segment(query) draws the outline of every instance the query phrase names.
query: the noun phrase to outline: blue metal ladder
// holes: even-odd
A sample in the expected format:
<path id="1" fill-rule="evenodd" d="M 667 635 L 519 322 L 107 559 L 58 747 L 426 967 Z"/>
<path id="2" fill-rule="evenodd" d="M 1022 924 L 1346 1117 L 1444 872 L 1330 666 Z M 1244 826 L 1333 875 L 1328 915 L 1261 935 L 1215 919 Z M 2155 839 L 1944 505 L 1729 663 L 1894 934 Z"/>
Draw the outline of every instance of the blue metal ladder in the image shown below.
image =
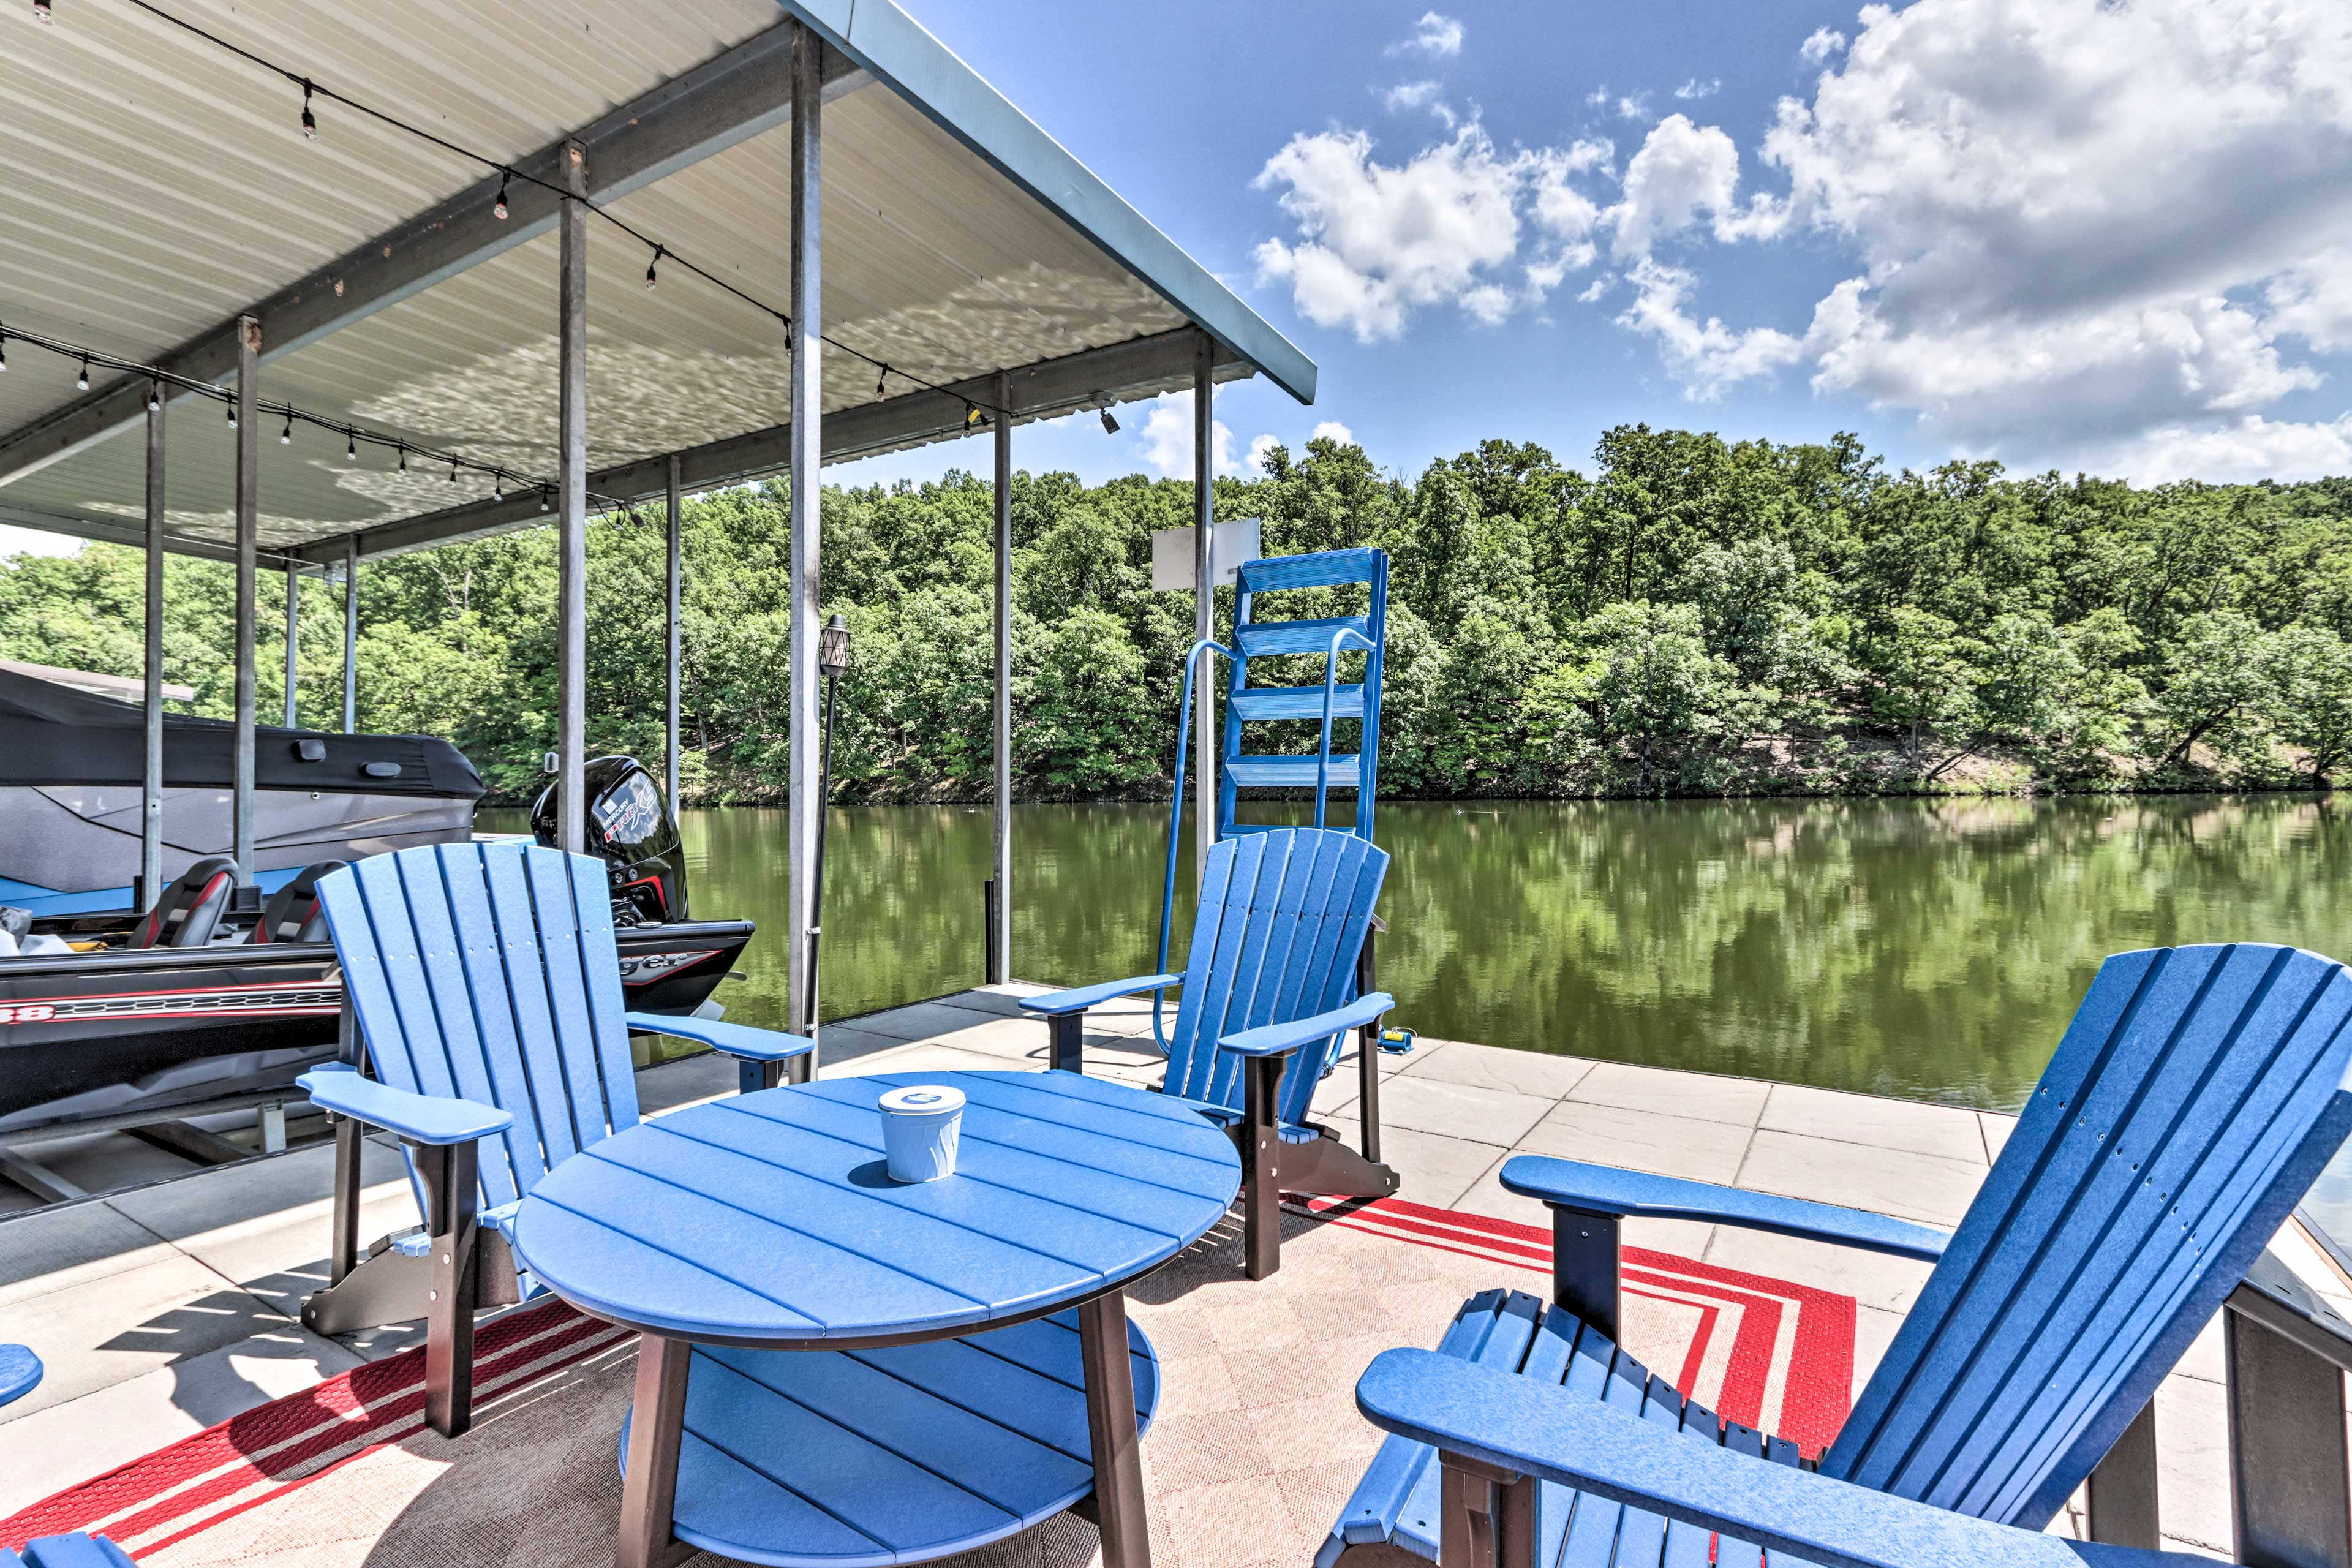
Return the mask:
<path id="1" fill-rule="evenodd" d="M 1194 645 L 1185 658 L 1174 791 L 1169 832 L 1158 954 L 1159 972 L 1166 973 L 1192 716 L 1192 691 L 1202 659 L 1213 654 L 1224 656 L 1230 667 L 1213 841 L 1279 825 L 1237 822 L 1235 816 L 1240 788 L 1312 787 L 1315 791 L 1314 826 L 1326 826 L 1329 793 L 1335 788 L 1353 792 L 1356 819 L 1348 830 L 1370 840 L 1373 832 L 1389 564 L 1384 550 L 1357 548 L 1251 560 L 1239 565 L 1234 647 L 1206 639 Z M 1290 620 L 1256 620 L 1255 596 L 1265 592 L 1354 584 L 1370 585 L 1369 612 L 1349 616 Z M 1252 753 L 1243 751 L 1244 724 L 1285 720 L 1320 720 L 1319 750 L 1307 754 Z M 1247 676 L 1251 659 L 1315 652 L 1326 654 L 1326 673 L 1320 687 L 1252 686 Z M 1335 755 L 1331 750 L 1332 724 L 1342 718 L 1362 721 L 1358 752 Z M 1338 684 L 1338 657 L 1355 649 L 1368 656 L 1361 683 Z M 1159 995 L 1155 993 L 1155 1034 L 1166 1047 L 1159 1029 Z"/>

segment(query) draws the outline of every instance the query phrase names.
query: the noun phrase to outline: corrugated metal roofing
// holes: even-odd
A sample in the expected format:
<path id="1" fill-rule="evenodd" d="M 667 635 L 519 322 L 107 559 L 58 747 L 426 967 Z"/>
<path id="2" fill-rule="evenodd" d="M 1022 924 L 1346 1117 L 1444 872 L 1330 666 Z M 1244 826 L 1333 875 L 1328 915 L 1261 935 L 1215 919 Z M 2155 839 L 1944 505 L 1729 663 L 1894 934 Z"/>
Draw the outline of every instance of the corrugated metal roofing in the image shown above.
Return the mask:
<path id="1" fill-rule="evenodd" d="M 24 5 L 0 9 L 0 113 L 39 155 L 0 162 L 0 321 L 149 360 L 480 179 L 481 169 L 321 100 L 318 141 L 299 135 L 300 90 L 115 0 L 58 0 L 55 26 L 37 26 Z M 887 74 L 829 102 L 824 120 L 824 325 L 829 335 L 934 383 L 1025 365 L 1183 326 L 1170 284 L 1114 255 L 1122 237 L 1085 229 L 1019 185 L 977 141 Z M 521 157 L 780 22 L 771 0 L 585 0 L 474 7 L 392 8 L 261 0 L 169 0 L 193 21 L 497 158 Z M 548 235 L 497 256 L 262 367 L 259 395 L 541 476 L 554 471 L 555 239 Z M 647 249 L 595 218 L 590 222 L 590 469 L 777 425 L 788 416 L 788 363 L 779 323 L 668 263 L 654 292 L 642 286 Z M 617 216 L 764 300 L 788 304 L 788 129 L 753 137 L 610 204 Z M 488 495 L 489 483 L 370 451 L 346 463 L 342 437 L 300 428 L 280 447 L 274 421 L 263 433 L 259 489 L 264 547 L 310 542 Z M 233 450 L 220 405 L 190 400 L 172 404 L 168 462 L 171 526 L 192 536 L 229 539 Z M 143 443 L 132 428 L 0 487 L 0 501 L 125 520 L 142 516 Z M 0 434 L 78 398 L 72 364 L 19 346 L 0 383 Z M 826 353 L 827 411 L 877 401 L 876 371 L 846 353 Z M 921 35 L 904 74 L 936 72 L 951 58 Z"/>

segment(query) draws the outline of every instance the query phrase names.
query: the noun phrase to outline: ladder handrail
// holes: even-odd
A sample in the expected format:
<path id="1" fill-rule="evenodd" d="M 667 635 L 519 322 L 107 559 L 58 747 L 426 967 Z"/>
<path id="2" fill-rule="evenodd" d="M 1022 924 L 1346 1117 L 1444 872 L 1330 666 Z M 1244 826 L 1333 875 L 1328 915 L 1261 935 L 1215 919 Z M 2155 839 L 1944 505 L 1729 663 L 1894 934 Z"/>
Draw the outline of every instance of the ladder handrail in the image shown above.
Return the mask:
<path id="1" fill-rule="evenodd" d="M 1184 783 L 1191 730 L 1192 726 L 1192 701 L 1195 674 L 1202 654 L 1215 652 L 1238 664 L 1243 657 L 1234 649 L 1212 639 L 1200 639 L 1188 650 L 1184 662 L 1171 824 L 1168 835 L 1162 902 L 1155 973 L 1167 973 L 1181 819 L 1184 805 Z M 1170 1049 L 1161 1020 L 1165 999 L 1164 987 L 1154 990 L 1153 1032 L 1156 1042 L 1164 1054 Z M 1196 832 L 1213 835 L 1216 827 L 1213 818 L 1196 824 Z"/>
<path id="2" fill-rule="evenodd" d="M 1344 627 L 1333 635 L 1328 652 L 1316 797 L 1315 826 L 1319 829 L 1326 826 L 1333 708 L 1336 688 L 1337 658 L 1346 639 L 1352 637 L 1362 644 L 1368 654 L 1378 650 L 1370 637 L 1351 627 Z M 1365 778 L 1366 763 L 1360 753 L 1366 749 L 1360 739 L 1359 780 Z M 1361 815 L 1360 786 L 1358 812 Z"/>

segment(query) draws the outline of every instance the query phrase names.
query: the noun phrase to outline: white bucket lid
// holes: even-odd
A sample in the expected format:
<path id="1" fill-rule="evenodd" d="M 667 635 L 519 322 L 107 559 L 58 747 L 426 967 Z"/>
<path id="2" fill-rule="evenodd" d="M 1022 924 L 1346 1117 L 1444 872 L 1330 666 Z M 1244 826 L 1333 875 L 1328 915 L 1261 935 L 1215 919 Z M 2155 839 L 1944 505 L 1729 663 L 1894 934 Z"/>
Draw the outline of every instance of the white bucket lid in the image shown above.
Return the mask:
<path id="1" fill-rule="evenodd" d="M 930 1085 L 902 1086 L 884 1093 L 878 1100 L 879 1109 L 886 1112 L 911 1116 L 945 1115 L 962 1110 L 966 1095 L 960 1089 L 950 1086 Z"/>

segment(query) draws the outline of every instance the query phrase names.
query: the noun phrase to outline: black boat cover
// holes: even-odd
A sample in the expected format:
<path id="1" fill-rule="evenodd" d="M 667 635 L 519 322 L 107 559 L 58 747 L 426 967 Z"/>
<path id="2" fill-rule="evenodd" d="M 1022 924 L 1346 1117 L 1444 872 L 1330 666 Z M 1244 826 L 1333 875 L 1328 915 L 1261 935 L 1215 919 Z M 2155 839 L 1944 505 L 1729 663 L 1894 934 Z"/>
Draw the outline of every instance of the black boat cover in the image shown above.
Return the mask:
<path id="1" fill-rule="evenodd" d="M 138 706 L 0 669 L 0 785 L 141 784 L 144 754 L 143 715 Z M 361 735 L 258 726 L 254 732 L 257 789 L 477 799 L 485 787 L 471 763 L 456 747 L 439 738 L 418 735 Z M 164 785 L 182 788 L 232 787 L 235 726 L 226 721 L 169 712 L 164 716 Z"/>

